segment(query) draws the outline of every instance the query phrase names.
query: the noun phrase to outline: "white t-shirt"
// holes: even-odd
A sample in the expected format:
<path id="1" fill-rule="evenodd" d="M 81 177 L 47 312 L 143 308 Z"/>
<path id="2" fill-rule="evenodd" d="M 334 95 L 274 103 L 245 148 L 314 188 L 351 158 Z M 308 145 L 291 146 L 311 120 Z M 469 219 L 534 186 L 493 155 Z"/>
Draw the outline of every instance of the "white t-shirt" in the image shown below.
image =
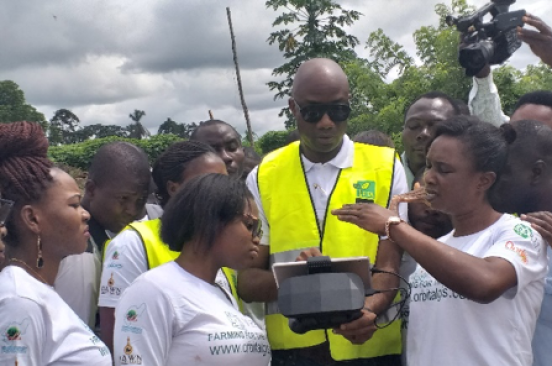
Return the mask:
<path id="1" fill-rule="evenodd" d="M 549 365 L 552 358 L 552 355 L 550 351 L 552 344 L 552 250 L 549 246 L 548 251 L 548 273 L 545 282 L 545 291 L 540 314 L 537 323 L 532 343 L 534 360 L 533 366 L 545 366 Z"/>
<path id="2" fill-rule="evenodd" d="M 125 365 L 141 361 L 142 365 L 155 366 L 175 366 L 200 364 L 204 366 L 243 366 L 267 366 L 270 361 L 270 350 L 266 334 L 248 317 L 240 313 L 237 305 L 230 293 L 218 286 L 214 286 L 190 274 L 173 261 L 148 271 L 142 275 L 125 291 L 116 308 L 114 334 L 114 353 L 115 365 Z"/>
<path id="3" fill-rule="evenodd" d="M 0 365 L 14 365 L 23 366 L 77 366 L 82 365 L 111 366 L 111 356 L 108 349 L 90 329 L 70 308 L 52 288 L 38 281 L 21 268 L 14 266 L 7 266 L 0 274 L 0 330 L 1 334 Z"/>
<path id="4" fill-rule="evenodd" d="M 531 342 L 543 296 L 544 279 L 547 268 L 546 246 L 540 235 L 525 223 L 510 215 L 505 214 L 495 223 L 483 231 L 468 236 L 456 237 L 451 233 L 439 239 L 443 243 L 479 258 L 498 257 L 507 260 L 515 269 L 517 277 L 517 286 L 508 290 L 501 296 L 490 304 L 478 304 L 452 291 L 437 281 L 419 265 L 409 279 L 412 287 L 408 333 L 408 345 L 407 354 L 409 366 L 465 366 L 485 366 L 489 365 L 530 366 L 532 361 Z"/>
<path id="5" fill-rule="evenodd" d="M 103 266 L 100 283 L 100 294 L 98 303 L 100 307 L 115 308 L 124 290 L 129 287 L 135 279 L 148 270 L 146 254 L 140 235 L 134 229 L 127 229 L 116 236 L 107 246 Z M 216 282 L 230 292 L 230 286 L 226 277 L 222 271 L 218 271 Z"/>

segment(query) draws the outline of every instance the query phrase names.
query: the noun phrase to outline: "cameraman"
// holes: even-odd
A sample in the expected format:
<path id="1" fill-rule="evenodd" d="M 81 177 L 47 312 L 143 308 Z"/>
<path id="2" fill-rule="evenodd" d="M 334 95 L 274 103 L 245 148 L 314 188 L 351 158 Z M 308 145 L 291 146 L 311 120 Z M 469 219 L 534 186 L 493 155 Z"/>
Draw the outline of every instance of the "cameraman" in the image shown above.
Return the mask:
<path id="1" fill-rule="evenodd" d="M 489 64 L 474 77 L 474 83 L 469 95 L 469 104 L 470 112 L 483 120 L 494 124 L 498 126 L 503 123 L 506 123 L 511 119 L 502 112 L 500 98 L 498 91 L 494 83 L 491 69 Z M 552 29 L 541 19 L 528 13 L 523 19 L 526 25 L 533 26 L 538 31 L 519 27 L 517 32 L 520 40 L 528 44 L 534 54 L 538 56 L 543 62 L 552 67 Z"/>

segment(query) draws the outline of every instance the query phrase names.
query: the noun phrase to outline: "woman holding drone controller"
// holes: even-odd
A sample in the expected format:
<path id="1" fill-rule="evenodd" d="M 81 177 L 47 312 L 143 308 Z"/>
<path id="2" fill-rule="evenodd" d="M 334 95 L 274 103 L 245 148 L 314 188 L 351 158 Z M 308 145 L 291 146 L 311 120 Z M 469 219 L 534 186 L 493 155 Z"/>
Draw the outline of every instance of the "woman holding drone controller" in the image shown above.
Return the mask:
<path id="1" fill-rule="evenodd" d="M 515 140 L 515 133 L 509 125 L 497 128 L 474 117 L 456 116 L 440 125 L 428 152 L 425 177 L 427 199 L 433 208 L 449 214 L 453 225 L 453 231 L 437 240 L 423 234 L 397 218 L 395 213 L 374 204 L 348 205 L 332 212 L 341 220 L 352 223 L 369 231 L 387 236 L 411 255 L 418 264 L 410 280 L 412 286 L 407 357 L 408 363 L 413 366 L 510 365 L 530 366 L 532 362 L 531 342 L 543 295 L 544 277 L 547 269 L 546 246 L 540 235 L 526 223 L 512 216 L 495 211 L 488 202 L 488 193 L 506 163 L 508 144 Z"/>

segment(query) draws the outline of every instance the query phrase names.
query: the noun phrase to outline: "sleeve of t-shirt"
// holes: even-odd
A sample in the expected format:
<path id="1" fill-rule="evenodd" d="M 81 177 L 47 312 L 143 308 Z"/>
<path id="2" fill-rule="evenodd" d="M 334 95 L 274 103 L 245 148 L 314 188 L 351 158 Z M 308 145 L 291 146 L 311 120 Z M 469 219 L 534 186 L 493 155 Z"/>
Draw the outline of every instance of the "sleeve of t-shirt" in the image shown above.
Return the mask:
<path id="1" fill-rule="evenodd" d="M 396 195 L 405 193 L 409 192 L 409 190 L 405 171 L 400 159 L 396 158 L 395 163 L 393 180 L 393 184 L 391 190 L 391 197 Z M 408 203 L 400 203 L 398 209 L 400 218 L 408 222 Z"/>
<path id="2" fill-rule="evenodd" d="M 262 224 L 263 236 L 260 242 L 261 245 L 269 245 L 269 227 L 264 211 L 262 204 L 258 187 L 257 175 L 259 165 L 251 171 L 246 180 L 246 184 L 253 196 L 259 211 L 259 217 Z"/>
<path id="3" fill-rule="evenodd" d="M 130 364 L 131 356 L 142 358 L 142 365 L 155 366 L 165 366 L 168 358 L 173 336 L 174 310 L 168 299 L 157 286 L 147 281 L 140 280 L 128 289 L 123 295 L 115 311 L 114 342 L 114 354 L 115 366 Z"/>
<path id="4" fill-rule="evenodd" d="M 543 278 L 547 268 L 547 260 L 545 244 L 541 236 L 528 225 L 516 220 L 514 222 L 510 222 L 500 228 L 493 240 L 494 244 L 483 257 L 495 257 L 502 258 L 510 262 L 516 271 L 517 281 L 517 286 L 507 291 L 505 295 L 510 298 L 516 297 L 519 288 L 520 289 L 539 278 Z"/>
<path id="5" fill-rule="evenodd" d="M 509 118 L 502 112 L 501 102 L 497 87 L 494 83 L 492 71 L 486 78 L 473 78 L 473 85 L 470 91 L 468 105 L 471 114 L 478 117 L 482 120 L 490 123 L 498 127 L 504 123 L 509 123 Z"/>
<path id="6" fill-rule="evenodd" d="M 61 261 L 57 276 L 54 283 L 54 288 L 59 295 L 71 308 L 89 327 L 94 328 L 96 319 L 98 297 L 99 291 L 99 281 L 101 268 L 99 252 L 92 253 L 86 252 L 81 254 L 71 255 L 65 258 Z"/>
<path id="7" fill-rule="evenodd" d="M 100 307 L 115 308 L 123 292 L 138 276 L 147 271 L 147 262 L 146 255 L 141 238 L 137 232 L 131 229 L 127 229 L 115 237 L 107 246 L 103 266 L 100 284 L 100 294 L 98 303 Z"/>
<path id="8" fill-rule="evenodd" d="M 43 349 L 49 345 L 46 342 L 46 332 L 45 323 L 42 310 L 38 304 L 31 300 L 23 298 L 9 298 L 0 302 L 0 326 L 2 341 L 0 356 L 0 365 L 37 366 L 41 366 L 46 364 L 48 360 L 43 359 Z"/>

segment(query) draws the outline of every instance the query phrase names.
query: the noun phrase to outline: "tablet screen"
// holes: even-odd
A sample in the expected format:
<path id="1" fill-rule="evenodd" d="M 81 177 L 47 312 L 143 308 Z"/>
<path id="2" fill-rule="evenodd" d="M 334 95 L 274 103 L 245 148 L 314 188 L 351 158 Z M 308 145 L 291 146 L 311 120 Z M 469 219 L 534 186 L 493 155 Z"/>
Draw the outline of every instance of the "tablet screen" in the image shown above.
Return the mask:
<path id="1" fill-rule="evenodd" d="M 331 258 L 332 268 L 332 272 L 337 273 L 355 273 L 360 277 L 364 284 L 366 290 L 371 289 L 371 281 L 370 262 L 368 257 L 350 257 L 348 258 Z M 275 263 L 272 268 L 275 278 L 277 286 L 285 280 L 292 277 L 308 275 L 308 269 L 307 264 L 304 260 L 300 262 L 295 262 Z"/>

